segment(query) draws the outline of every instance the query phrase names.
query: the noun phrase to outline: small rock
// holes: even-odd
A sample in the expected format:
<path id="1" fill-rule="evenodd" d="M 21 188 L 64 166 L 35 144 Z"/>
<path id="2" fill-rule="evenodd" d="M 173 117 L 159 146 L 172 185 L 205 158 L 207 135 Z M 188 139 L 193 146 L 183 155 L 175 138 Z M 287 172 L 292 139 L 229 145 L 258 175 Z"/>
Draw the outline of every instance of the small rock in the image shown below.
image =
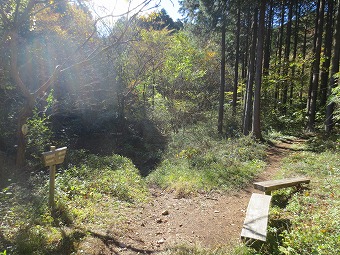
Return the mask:
<path id="1" fill-rule="evenodd" d="M 157 244 L 163 244 L 165 241 L 163 238 L 159 240 L 158 239 Z"/>
<path id="2" fill-rule="evenodd" d="M 162 213 L 163 216 L 169 215 L 169 211 L 168 210 L 164 210 Z"/>
<path id="3" fill-rule="evenodd" d="M 214 213 L 219 213 L 221 211 L 215 210 Z"/>
<path id="4" fill-rule="evenodd" d="M 182 227 L 183 225 L 184 224 L 180 224 L 179 227 Z"/>
<path id="5" fill-rule="evenodd" d="M 156 223 L 162 223 L 163 222 L 162 219 L 158 218 L 156 219 Z"/>

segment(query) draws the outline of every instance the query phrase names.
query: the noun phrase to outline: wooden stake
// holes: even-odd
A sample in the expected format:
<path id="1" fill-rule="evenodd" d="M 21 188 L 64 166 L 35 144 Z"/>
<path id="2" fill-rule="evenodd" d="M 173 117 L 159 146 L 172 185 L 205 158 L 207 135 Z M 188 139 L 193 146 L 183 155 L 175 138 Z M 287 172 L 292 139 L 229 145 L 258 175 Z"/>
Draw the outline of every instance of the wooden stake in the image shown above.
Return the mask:
<path id="1" fill-rule="evenodd" d="M 56 165 L 51 165 L 50 168 L 50 173 L 49 190 L 49 206 L 52 213 L 55 209 L 55 203 L 54 199 L 55 185 Z M 54 152 L 56 149 L 56 147 L 55 146 L 51 146 L 50 149 L 50 151 Z"/>

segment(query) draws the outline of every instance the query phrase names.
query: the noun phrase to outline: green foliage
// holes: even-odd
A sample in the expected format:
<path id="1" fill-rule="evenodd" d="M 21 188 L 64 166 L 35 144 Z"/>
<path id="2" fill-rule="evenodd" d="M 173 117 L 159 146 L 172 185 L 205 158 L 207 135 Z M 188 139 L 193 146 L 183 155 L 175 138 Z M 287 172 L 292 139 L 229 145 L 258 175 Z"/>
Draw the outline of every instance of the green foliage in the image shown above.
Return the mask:
<path id="1" fill-rule="evenodd" d="M 84 162 L 80 165 L 71 167 L 60 174 L 57 178 L 57 185 L 60 189 L 61 195 L 69 199 L 74 200 L 78 198 L 95 198 L 108 195 L 116 198 L 121 201 L 132 202 L 140 202 L 144 200 L 147 194 L 147 191 L 144 183 L 140 176 L 138 171 L 134 166 L 130 160 L 121 156 L 117 155 L 102 157 L 90 154 L 84 158 Z M 98 175 L 101 178 L 98 180 Z"/>
<path id="2" fill-rule="evenodd" d="M 164 188 L 175 190 L 179 196 L 183 196 L 200 191 L 209 191 L 217 189 L 228 190 L 241 188 L 253 178 L 256 174 L 262 170 L 265 165 L 264 160 L 264 146 L 257 143 L 250 137 L 243 137 L 231 139 L 225 139 L 219 138 L 215 133 L 215 138 L 211 136 L 212 131 L 211 127 L 205 127 L 198 125 L 187 130 L 185 133 L 180 132 L 172 136 L 172 141 L 169 145 L 169 148 L 164 160 L 159 166 L 148 178 L 149 183 L 159 185 Z"/>
<path id="3" fill-rule="evenodd" d="M 197 47 L 197 43 L 191 34 L 182 31 L 167 37 L 165 41 L 168 47 L 164 50 L 161 65 L 158 64 L 156 69 L 151 69 L 147 75 L 150 77 L 143 85 L 149 84 L 148 94 L 150 109 L 149 113 L 154 120 L 162 124 L 162 129 L 167 132 L 171 131 L 176 132 L 180 129 L 202 119 L 203 112 L 212 108 L 212 102 L 216 101 L 218 94 L 217 92 L 218 88 L 218 76 L 216 72 L 218 65 L 217 53 L 208 47 Z M 149 42 L 149 37 L 144 35 L 145 43 Z M 154 85 L 152 91 L 150 83 Z M 158 51 L 155 56 L 159 55 Z M 152 47 L 149 51 L 152 51 Z"/>
<path id="4" fill-rule="evenodd" d="M 314 152 L 336 151 L 339 151 L 340 147 L 340 136 L 339 134 L 335 134 L 332 136 L 325 137 L 324 135 L 320 134 L 318 134 L 308 140 L 306 144 L 306 149 L 307 149 Z"/>
<path id="5" fill-rule="evenodd" d="M 340 102 L 340 85 L 337 85 L 336 87 L 332 89 L 332 94 L 329 99 L 329 103 L 334 103 L 335 105 L 335 109 L 333 115 L 334 113 L 334 117 L 338 122 L 340 119 L 340 106 L 339 108 Z M 339 79 L 340 73 L 337 74 L 337 79 Z"/>
<path id="6" fill-rule="evenodd" d="M 148 199 L 148 192 L 145 183 L 134 166 L 129 159 L 116 155 L 102 157 L 81 152 L 72 154 L 81 157 L 81 162 L 69 166 L 67 169 L 59 171 L 56 177 L 56 210 L 51 214 L 48 207 L 48 186 L 47 173 L 43 172 L 32 176 L 24 183 L 13 183 L 0 192 L 0 216 L 2 220 L 0 229 L 3 234 L 0 240 L 11 254 L 69 254 L 76 250 L 77 243 L 88 234 L 88 230 L 92 231 L 98 228 L 104 228 L 108 225 L 118 222 L 123 218 L 118 216 L 118 210 L 122 210 L 133 203 L 139 203 Z M 111 217 L 114 213 L 118 217 Z"/>
<path id="7" fill-rule="evenodd" d="M 43 111 L 39 112 L 38 108 L 35 108 L 34 113 L 32 117 L 28 119 L 27 123 L 28 127 L 27 144 L 27 150 L 30 156 L 34 156 L 32 157 L 41 162 L 41 153 L 46 150 L 46 146 L 51 145 L 52 132 L 50 126 L 49 117 L 46 112 L 52 107 L 54 100 L 53 93 L 53 89 L 48 96 L 46 100 L 47 105 L 44 107 Z"/>
<path id="8" fill-rule="evenodd" d="M 240 244 L 241 245 L 235 245 L 234 247 L 224 246 L 216 248 L 204 248 L 198 245 L 192 246 L 182 245 L 170 248 L 160 254 L 163 255 L 235 255 L 255 255 L 256 251 L 252 249 Z"/>
<path id="9" fill-rule="evenodd" d="M 340 250 L 340 230 L 339 226 L 340 204 L 340 181 L 340 161 L 338 155 L 332 151 L 326 151 L 318 154 L 311 152 L 297 152 L 286 158 L 282 167 L 284 176 L 303 175 L 311 177 L 310 189 L 305 190 L 301 193 L 286 193 L 289 197 L 288 204 L 285 209 L 276 209 L 277 213 L 271 216 L 272 220 L 276 216 L 279 220 L 283 221 L 288 219 L 290 223 L 283 227 L 280 231 L 279 241 L 276 243 L 276 247 L 269 249 L 263 254 L 287 254 L 291 255 L 296 254 L 339 254 Z"/>

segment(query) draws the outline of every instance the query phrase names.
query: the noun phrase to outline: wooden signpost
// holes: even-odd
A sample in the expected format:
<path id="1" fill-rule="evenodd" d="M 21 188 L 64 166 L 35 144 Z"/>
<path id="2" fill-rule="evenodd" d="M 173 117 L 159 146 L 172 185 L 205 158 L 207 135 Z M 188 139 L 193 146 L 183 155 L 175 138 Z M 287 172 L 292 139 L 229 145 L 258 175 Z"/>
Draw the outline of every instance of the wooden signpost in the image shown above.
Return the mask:
<path id="1" fill-rule="evenodd" d="M 56 165 L 64 162 L 65 157 L 67 149 L 67 147 L 64 147 L 56 149 L 56 147 L 51 145 L 50 150 L 50 151 L 42 153 L 42 157 L 44 165 L 45 166 L 49 166 L 50 171 L 49 190 L 49 208 L 50 206 L 52 212 L 54 211 L 55 207 L 54 195 L 55 187 L 55 183 Z"/>

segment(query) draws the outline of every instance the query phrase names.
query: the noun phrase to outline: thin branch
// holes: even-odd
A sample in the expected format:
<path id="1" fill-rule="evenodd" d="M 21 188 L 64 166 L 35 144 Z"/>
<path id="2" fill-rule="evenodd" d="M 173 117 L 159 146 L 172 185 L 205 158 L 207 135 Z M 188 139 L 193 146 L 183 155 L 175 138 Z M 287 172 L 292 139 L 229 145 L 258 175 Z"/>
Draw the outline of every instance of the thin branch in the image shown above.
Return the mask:
<path id="1" fill-rule="evenodd" d="M 2 18 L 2 20 L 5 26 L 9 26 L 10 22 L 10 21 L 7 16 L 3 9 L 4 8 L 0 8 L 0 14 Z"/>
<path id="2" fill-rule="evenodd" d="M 82 61 L 65 68 L 60 71 L 60 72 L 64 72 L 75 67 L 84 66 L 85 66 L 101 54 L 107 51 L 112 48 L 113 48 L 121 42 L 126 33 L 130 23 L 132 22 L 130 21 L 138 15 L 136 14 L 133 15 L 133 16 L 127 23 L 124 30 L 120 35 L 115 42 L 99 51 L 99 52 L 95 54 L 93 55 L 93 54 L 93 52 L 89 55 L 92 55 L 94 56 L 90 57 L 88 57 L 84 60 Z"/>
<path id="3" fill-rule="evenodd" d="M 29 17 L 31 12 L 36 4 L 36 0 L 30 0 L 27 5 L 22 15 L 20 15 L 20 19 L 18 15 L 17 26 L 18 24 L 18 26 L 24 23 L 25 22 L 27 17 Z"/>
<path id="4" fill-rule="evenodd" d="M 54 71 L 47 81 L 37 90 L 33 93 L 35 99 L 43 95 L 46 91 L 54 82 L 58 77 L 61 71 L 61 66 L 59 65 L 57 65 Z"/>

